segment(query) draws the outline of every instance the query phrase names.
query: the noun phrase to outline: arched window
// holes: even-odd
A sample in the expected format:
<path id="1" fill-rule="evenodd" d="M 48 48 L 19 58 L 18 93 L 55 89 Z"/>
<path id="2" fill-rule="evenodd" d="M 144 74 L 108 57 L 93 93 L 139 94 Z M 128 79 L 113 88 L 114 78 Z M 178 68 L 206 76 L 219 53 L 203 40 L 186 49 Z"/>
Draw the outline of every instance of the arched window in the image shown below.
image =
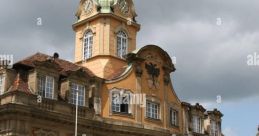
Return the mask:
<path id="1" fill-rule="evenodd" d="M 84 60 L 88 59 L 92 57 L 92 52 L 93 38 L 93 34 L 90 30 L 89 32 L 85 33 L 83 40 L 83 58 Z"/>
<path id="2" fill-rule="evenodd" d="M 117 55 L 118 57 L 123 58 L 123 56 L 127 54 L 128 42 L 128 37 L 126 33 L 122 31 L 119 31 L 117 35 Z"/>

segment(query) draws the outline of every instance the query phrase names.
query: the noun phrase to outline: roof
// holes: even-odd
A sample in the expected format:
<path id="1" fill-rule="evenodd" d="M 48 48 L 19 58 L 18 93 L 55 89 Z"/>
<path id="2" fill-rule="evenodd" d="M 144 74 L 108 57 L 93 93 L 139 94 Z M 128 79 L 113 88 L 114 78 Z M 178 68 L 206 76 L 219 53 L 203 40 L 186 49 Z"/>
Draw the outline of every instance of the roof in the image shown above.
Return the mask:
<path id="1" fill-rule="evenodd" d="M 128 60 L 132 59 L 133 56 L 134 59 L 139 58 L 139 56 L 141 53 L 142 52 L 146 50 L 156 50 L 160 52 L 161 56 L 163 56 L 166 63 L 170 71 L 170 72 L 174 72 L 176 70 L 175 65 L 174 65 L 170 56 L 167 52 L 160 47 L 156 45 L 147 45 L 143 47 L 135 50 L 128 54 L 127 57 Z"/>
<path id="2" fill-rule="evenodd" d="M 214 111 L 207 111 L 207 114 L 210 115 L 215 115 L 221 117 L 223 117 L 223 114 L 217 109 L 212 110 Z"/>
<path id="3" fill-rule="evenodd" d="M 37 53 L 24 59 L 14 64 L 14 68 L 16 68 L 22 65 L 22 66 L 26 66 L 30 68 L 34 68 L 36 67 L 36 63 L 34 62 L 45 62 L 51 59 L 52 59 L 54 63 L 58 65 L 60 74 L 65 75 L 65 76 L 71 72 L 71 71 L 75 71 L 80 70 L 80 69 L 84 71 L 91 77 L 95 77 L 95 75 L 89 69 L 78 65 L 73 63 L 66 60 L 61 59 L 57 58 L 53 59 L 53 57 L 42 53 Z"/>
<path id="4" fill-rule="evenodd" d="M 131 65 L 132 61 L 139 60 L 143 60 L 143 58 L 139 57 L 142 51 L 149 50 L 157 50 L 161 53 L 164 58 L 167 65 L 166 69 L 167 68 L 168 68 L 170 72 L 174 72 L 176 70 L 174 65 L 169 54 L 160 47 L 156 45 L 147 45 L 143 47 L 135 50 L 131 52 L 126 55 L 126 59 L 129 65 L 130 63 Z M 115 80 L 119 79 L 128 73 L 132 67 L 133 66 L 130 65 L 123 67 L 119 69 L 111 75 L 109 77 L 105 78 L 108 81 Z"/>
<path id="5" fill-rule="evenodd" d="M 109 81 L 114 80 L 115 80 L 119 79 L 125 75 L 132 69 L 132 65 L 127 65 L 129 66 L 125 66 L 119 69 L 111 75 L 105 79 L 108 81 L 111 80 Z"/>

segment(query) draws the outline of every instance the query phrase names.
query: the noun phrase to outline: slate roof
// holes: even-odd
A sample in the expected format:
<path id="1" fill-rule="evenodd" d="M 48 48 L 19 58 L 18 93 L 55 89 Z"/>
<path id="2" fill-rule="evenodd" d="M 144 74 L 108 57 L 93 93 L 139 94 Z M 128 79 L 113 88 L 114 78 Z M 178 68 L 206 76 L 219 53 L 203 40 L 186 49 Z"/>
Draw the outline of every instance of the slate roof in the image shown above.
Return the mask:
<path id="1" fill-rule="evenodd" d="M 59 73 L 65 76 L 72 71 L 76 71 L 80 69 L 81 69 L 87 73 L 90 77 L 95 77 L 95 75 L 90 70 L 86 68 L 73 63 L 66 60 L 65 60 L 58 58 L 54 59 L 53 58 L 54 57 L 41 53 L 37 53 L 20 61 L 14 64 L 14 68 L 15 68 L 22 65 L 22 66 L 26 66 L 29 67 L 34 68 L 36 67 L 35 62 L 42 62 L 47 61 L 51 59 L 53 59 L 53 60 L 60 68 Z"/>

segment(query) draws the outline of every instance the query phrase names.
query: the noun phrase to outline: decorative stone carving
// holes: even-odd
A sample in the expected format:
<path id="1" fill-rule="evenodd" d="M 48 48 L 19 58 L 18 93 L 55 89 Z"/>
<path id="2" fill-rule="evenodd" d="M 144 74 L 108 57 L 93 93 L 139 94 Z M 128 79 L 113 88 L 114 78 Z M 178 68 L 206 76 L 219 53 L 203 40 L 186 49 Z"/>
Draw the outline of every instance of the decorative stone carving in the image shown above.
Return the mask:
<path id="1" fill-rule="evenodd" d="M 37 136 L 57 136 L 59 135 L 55 132 L 48 130 L 39 129 L 35 131 L 34 130 L 34 135 Z"/>
<path id="2" fill-rule="evenodd" d="M 150 78 L 148 79 L 149 85 L 150 88 L 154 88 L 154 89 L 158 88 L 159 84 L 158 82 L 158 78 L 160 74 L 160 70 L 161 69 L 157 68 L 157 64 L 154 64 L 150 62 L 149 64 L 147 63 L 145 64 L 145 68 L 146 68 L 148 75 L 149 73 Z"/>
<path id="3" fill-rule="evenodd" d="M 164 76 L 164 81 L 165 85 L 168 85 L 169 84 L 171 80 L 170 79 L 170 75 L 166 74 Z"/>
<path id="4" fill-rule="evenodd" d="M 140 65 L 137 65 L 135 68 L 135 73 L 137 77 L 141 77 L 143 73 L 143 71 Z"/>
<path id="5" fill-rule="evenodd" d="M 111 13 L 112 11 L 112 9 L 111 8 L 117 4 L 118 0 L 94 0 L 95 4 L 99 7 L 100 7 L 101 14 L 102 13 Z"/>

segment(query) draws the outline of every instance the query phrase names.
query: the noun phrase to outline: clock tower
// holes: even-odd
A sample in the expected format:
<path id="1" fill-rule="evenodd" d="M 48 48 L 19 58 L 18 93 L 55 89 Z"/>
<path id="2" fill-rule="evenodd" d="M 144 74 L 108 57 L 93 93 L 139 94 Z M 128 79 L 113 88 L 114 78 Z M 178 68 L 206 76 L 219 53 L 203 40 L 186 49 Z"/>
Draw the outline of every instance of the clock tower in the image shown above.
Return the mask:
<path id="1" fill-rule="evenodd" d="M 77 20 L 73 26 L 73 28 L 76 34 L 75 39 L 75 63 L 86 67 L 99 77 L 107 79 L 115 73 L 120 69 L 127 65 L 124 56 L 136 49 L 136 37 L 137 33 L 140 29 L 140 25 L 136 21 L 135 19 L 137 15 L 135 11 L 134 5 L 132 0 L 81 0 L 76 14 Z"/>

